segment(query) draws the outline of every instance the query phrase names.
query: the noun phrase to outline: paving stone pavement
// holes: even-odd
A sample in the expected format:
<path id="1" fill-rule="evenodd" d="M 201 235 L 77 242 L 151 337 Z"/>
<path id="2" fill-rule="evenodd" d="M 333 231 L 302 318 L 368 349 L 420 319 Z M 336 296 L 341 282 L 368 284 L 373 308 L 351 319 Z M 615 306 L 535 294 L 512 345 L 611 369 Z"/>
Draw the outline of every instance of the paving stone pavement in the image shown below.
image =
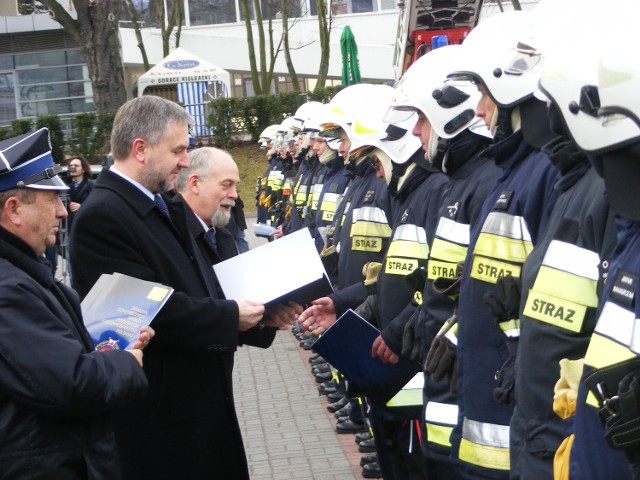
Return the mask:
<path id="1" fill-rule="evenodd" d="M 323 480 L 361 480 L 358 451 L 353 435 L 337 435 L 334 429 L 336 420 L 325 409 L 327 402 L 325 397 L 320 397 L 307 361 L 310 353 L 301 349 L 290 331 L 280 331 L 270 349 L 242 347 L 237 351 L 234 372 L 234 395 L 252 480 L 310 479 Z M 247 222 L 250 226 L 246 232 L 248 241 L 251 247 L 266 243 L 265 239 L 254 237 L 251 227 L 255 222 L 255 217 L 248 215 Z"/>

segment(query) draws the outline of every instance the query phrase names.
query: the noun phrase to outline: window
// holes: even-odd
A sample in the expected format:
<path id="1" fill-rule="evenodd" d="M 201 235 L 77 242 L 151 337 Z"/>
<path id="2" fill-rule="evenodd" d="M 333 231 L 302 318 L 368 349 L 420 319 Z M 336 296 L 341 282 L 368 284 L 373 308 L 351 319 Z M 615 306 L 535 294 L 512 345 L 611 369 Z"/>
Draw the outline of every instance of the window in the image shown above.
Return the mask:
<path id="1" fill-rule="evenodd" d="M 189 13 L 190 23 L 192 26 L 228 23 L 234 23 L 237 21 L 236 6 L 235 0 L 189 0 Z M 248 0 L 251 5 L 252 0 Z"/>

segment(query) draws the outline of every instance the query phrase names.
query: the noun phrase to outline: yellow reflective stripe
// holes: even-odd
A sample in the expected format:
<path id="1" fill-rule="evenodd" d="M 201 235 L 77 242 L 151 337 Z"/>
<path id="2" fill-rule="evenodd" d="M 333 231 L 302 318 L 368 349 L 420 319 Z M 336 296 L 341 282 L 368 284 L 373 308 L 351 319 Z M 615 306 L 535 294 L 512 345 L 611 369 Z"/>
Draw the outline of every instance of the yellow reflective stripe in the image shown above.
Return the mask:
<path id="1" fill-rule="evenodd" d="M 550 244 L 548 248 L 543 261 L 543 265 L 567 272 L 571 273 L 577 276 L 592 280 L 596 283 L 599 278 L 599 272 L 598 267 L 600 260 L 598 254 L 590 250 L 573 245 L 569 243 L 553 240 Z"/>
<path id="2" fill-rule="evenodd" d="M 450 427 L 433 424 L 427 422 L 426 425 L 427 438 L 427 442 L 433 443 L 439 445 L 446 447 L 451 447 L 450 438 L 451 434 L 453 430 L 453 427 Z"/>
<path id="3" fill-rule="evenodd" d="M 485 423 L 464 418 L 462 432 L 462 439 L 460 444 L 459 455 L 460 460 L 487 468 L 503 470 L 509 470 L 510 466 L 509 455 L 509 426 L 496 424 Z"/>
<path id="4" fill-rule="evenodd" d="M 427 272 L 427 276 L 429 280 L 434 280 L 439 277 L 450 278 L 454 278 L 456 273 L 457 264 L 455 263 L 446 262 L 433 260 L 431 257 L 428 262 Z"/>
<path id="5" fill-rule="evenodd" d="M 435 423 L 452 426 L 456 426 L 458 419 L 458 406 L 455 404 L 449 404 L 431 401 L 429 401 L 426 406 L 425 411 L 425 422 L 430 423 Z"/>
<path id="6" fill-rule="evenodd" d="M 584 320 L 586 315 L 587 307 L 579 304 L 534 290 L 530 290 L 525 307 L 523 311 L 524 315 L 560 328 L 572 331 L 577 333 L 581 331 Z"/>
<path id="7" fill-rule="evenodd" d="M 391 235 L 391 229 L 388 224 L 384 223 L 363 222 L 359 222 L 352 225 L 351 230 L 351 236 L 372 236 L 376 237 L 389 238 Z"/>
<path id="8" fill-rule="evenodd" d="M 474 254 L 481 255 L 492 258 L 500 259 L 516 263 L 523 263 L 533 248 L 532 243 L 519 239 L 514 239 L 502 236 L 486 233 L 481 233 L 478 238 L 474 248 Z"/>
<path id="9" fill-rule="evenodd" d="M 419 259 L 427 260 L 429 256 L 429 246 L 425 243 L 418 243 L 413 241 L 401 240 L 393 240 L 389 246 L 387 255 L 389 256 Z"/>
<path id="10" fill-rule="evenodd" d="M 495 212 L 491 212 L 487 217 L 483 225 L 481 232 L 491 234 L 498 236 L 505 236 L 513 239 L 522 240 L 531 243 L 531 237 L 526 226 L 526 222 L 523 217 L 517 216 L 507 213 Z"/>
<path id="11" fill-rule="evenodd" d="M 435 236 L 447 241 L 456 243 L 463 246 L 468 246 L 470 241 L 470 225 L 457 222 L 448 218 L 442 217 L 439 220 L 436 230 Z"/>
<path id="12" fill-rule="evenodd" d="M 352 244 L 351 249 L 357 251 L 378 252 L 382 251 L 383 239 L 378 237 L 361 236 L 352 237 Z"/>
<path id="13" fill-rule="evenodd" d="M 495 284 L 498 278 L 511 274 L 513 277 L 520 278 L 521 266 L 494 260 L 478 256 L 474 256 L 473 261 L 472 268 L 470 276 L 475 279 L 493 284 Z"/>
<path id="14" fill-rule="evenodd" d="M 341 194 L 333 193 L 328 193 L 328 192 L 323 195 L 323 199 L 321 205 L 321 210 L 330 211 L 335 212 L 335 211 L 340 200 Z"/>
<path id="15" fill-rule="evenodd" d="M 394 258 L 387 257 L 385 264 L 385 274 L 406 275 L 410 273 L 418 267 L 418 259 L 407 259 L 394 257 Z"/>
<path id="16" fill-rule="evenodd" d="M 506 336 L 512 338 L 516 338 L 520 336 L 520 323 L 519 319 L 515 319 L 505 322 L 500 322 L 498 325 L 499 327 Z"/>
<path id="17" fill-rule="evenodd" d="M 498 470 L 510 470 L 509 448 L 505 448 L 485 446 L 473 443 L 463 438 L 460 443 L 458 456 L 460 460 L 486 468 Z"/>
<path id="18" fill-rule="evenodd" d="M 602 310 L 595 329 L 595 332 L 608 337 L 636 352 L 640 351 L 637 344 L 640 340 L 639 335 L 634 335 L 638 322 L 633 311 L 628 310 L 618 305 L 611 302 L 606 302 Z"/>
<path id="19" fill-rule="evenodd" d="M 538 291 L 544 294 L 555 295 L 559 294 L 567 301 L 595 308 L 598 304 L 597 289 L 597 280 L 590 279 L 543 265 L 540 269 L 534 284 L 534 290 Z"/>
<path id="20" fill-rule="evenodd" d="M 431 257 L 454 263 L 465 261 L 468 249 L 467 246 L 462 246 L 436 237 L 432 243 L 431 252 Z"/>
<path id="21" fill-rule="evenodd" d="M 607 367 L 636 357 L 638 355 L 626 346 L 600 334 L 594 333 L 591 338 L 590 343 L 585 356 L 585 364 L 596 369 Z"/>

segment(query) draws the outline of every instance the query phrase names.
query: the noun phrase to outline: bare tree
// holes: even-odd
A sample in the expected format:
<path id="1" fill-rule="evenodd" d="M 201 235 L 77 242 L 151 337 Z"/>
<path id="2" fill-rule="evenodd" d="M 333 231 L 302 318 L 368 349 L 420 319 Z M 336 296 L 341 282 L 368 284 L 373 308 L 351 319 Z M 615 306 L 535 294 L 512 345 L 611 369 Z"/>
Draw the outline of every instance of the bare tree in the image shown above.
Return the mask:
<path id="1" fill-rule="evenodd" d="M 118 23 L 120 18 L 121 4 L 120 0 L 73 0 L 73 4 L 77 14 L 77 19 L 72 18 L 65 8 L 56 0 L 40 0 L 43 6 L 47 8 L 51 17 L 61 25 L 67 33 L 71 35 L 78 44 L 85 60 L 93 90 L 93 101 L 97 112 L 116 109 L 126 101 L 126 91 L 124 81 L 124 69 L 121 54 Z"/>
<path id="2" fill-rule="evenodd" d="M 327 0 L 326 5 L 324 0 L 317 0 L 317 13 L 320 43 L 321 56 L 318 73 L 318 77 L 315 89 L 317 91 L 324 89 L 325 87 L 329 66 L 330 54 L 330 37 L 333 19 L 331 9 L 331 0 Z"/>

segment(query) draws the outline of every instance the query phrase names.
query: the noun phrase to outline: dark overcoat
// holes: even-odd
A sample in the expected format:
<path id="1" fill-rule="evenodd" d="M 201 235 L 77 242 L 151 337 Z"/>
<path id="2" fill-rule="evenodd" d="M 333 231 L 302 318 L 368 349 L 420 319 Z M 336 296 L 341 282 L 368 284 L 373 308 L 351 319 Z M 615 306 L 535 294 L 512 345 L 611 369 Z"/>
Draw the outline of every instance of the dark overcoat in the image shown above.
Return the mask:
<path id="1" fill-rule="evenodd" d="M 243 479 L 248 478 L 247 465 L 232 395 L 232 376 L 233 356 L 238 344 L 238 307 L 234 301 L 214 299 L 214 287 L 201 270 L 205 262 L 188 232 L 179 203 L 168 202 L 174 221 L 169 220 L 149 198 L 131 183 L 109 170 L 103 170 L 95 184 L 95 188 L 76 217 L 71 235 L 71 260 L 74 284 L 81 296 L 85 295 L 102 273 L 118 272 L 171 286 L 176 290 L 152 323 L 157 335 L 145 351 L 144 366 L 149 382 L 149 394 L 142 400 L 116 413 L 116 435 L 124 476 L 128 479 Z"/>

